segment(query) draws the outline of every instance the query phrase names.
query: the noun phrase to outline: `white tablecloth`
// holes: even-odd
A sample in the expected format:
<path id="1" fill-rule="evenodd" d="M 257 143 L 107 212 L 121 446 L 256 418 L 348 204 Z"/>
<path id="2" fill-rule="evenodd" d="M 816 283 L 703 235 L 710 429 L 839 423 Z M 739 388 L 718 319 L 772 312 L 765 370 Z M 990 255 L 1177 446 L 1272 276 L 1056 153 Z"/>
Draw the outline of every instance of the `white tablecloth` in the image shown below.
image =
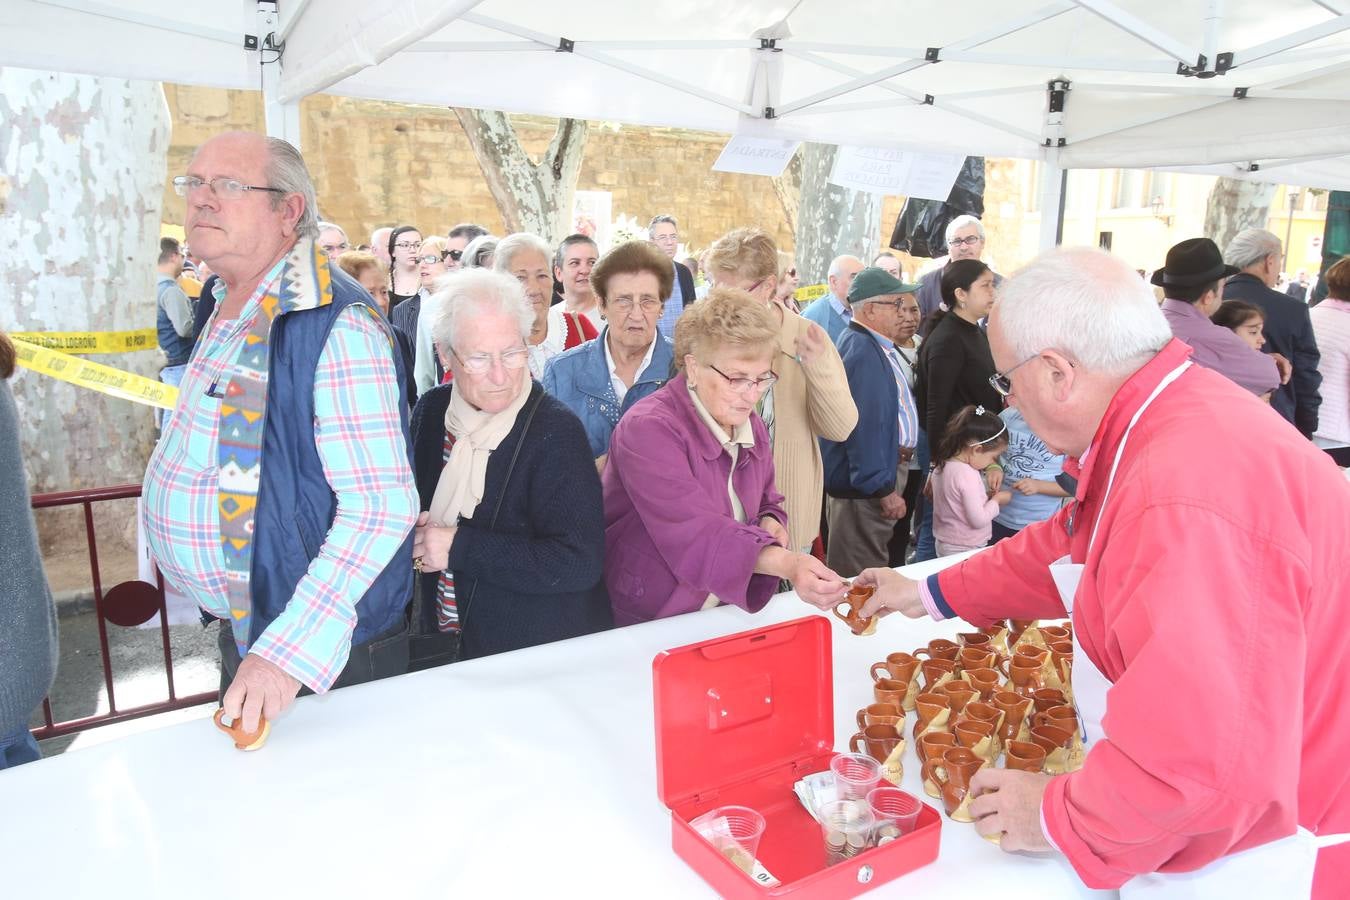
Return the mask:
<path id="1" fill-rule="evenodd" d="M 276 725 L 262 752 L 241 753 L 207 721 L 183 723 L 0 773 L 0 852 L 6 896 L 255 898 L 540 896 L 557 892 L 586 897 L 700 897 L 713 893 L 671 850 L 669 813 L 656 797 L 651 661 L 660 650 L 814 613 L 794 595 L 781 595 L 757 616 L 725 607 L 301 699 Z M 1085 890 L 1062 859 L 1007 854 L 945 816 L 938 862 L 876 889 L 870 896 L 1008 899 L 1099 896 Z M 842 749 L 853 731 L 856 709 L 872 701 L 868 666 L 887 654 L 961 631 L 960 623 L 936 624 L 890 616 L 872 637 L 856 638 L 834 621 L 835 746 Z M 921 794 L 911 747 L 904 787 Z M 927 564 L 908 569 L 917 574 L 938 568 Z"/>

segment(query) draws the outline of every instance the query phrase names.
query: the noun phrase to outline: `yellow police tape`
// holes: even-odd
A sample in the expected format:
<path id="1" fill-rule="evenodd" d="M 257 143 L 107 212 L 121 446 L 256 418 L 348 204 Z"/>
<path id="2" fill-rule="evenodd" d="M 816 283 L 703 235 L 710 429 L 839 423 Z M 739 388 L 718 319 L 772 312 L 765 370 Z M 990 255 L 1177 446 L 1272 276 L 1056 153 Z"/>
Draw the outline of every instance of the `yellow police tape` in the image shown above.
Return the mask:
<path id="1" fill-rule="evenodd" d="M 800 287 L 794 291 L 794 298 L 800 303 L 806 303 L 814 300 L 828 293 L 828 286 L 824 284 L 819 284 L 808 286 Z"/>
<path id="2" fill-rule="evenodd" d="M 9 335 L 12 339 L 21 340 L 52 350 L 79 355 L 120 353 L 154 349 L 158 347 L 156 329 L 140 329 L 142 330 L 101 332 L 16 332 Z"/>
<path id="3" fill-rule="evenodd" d="M 115 397 L 170 410 L 176 407 L 178 388 L 148 378 L 45 348 L 14 334 L 9 336 L 14 339 L 18 363 L 27 369 Z"/>

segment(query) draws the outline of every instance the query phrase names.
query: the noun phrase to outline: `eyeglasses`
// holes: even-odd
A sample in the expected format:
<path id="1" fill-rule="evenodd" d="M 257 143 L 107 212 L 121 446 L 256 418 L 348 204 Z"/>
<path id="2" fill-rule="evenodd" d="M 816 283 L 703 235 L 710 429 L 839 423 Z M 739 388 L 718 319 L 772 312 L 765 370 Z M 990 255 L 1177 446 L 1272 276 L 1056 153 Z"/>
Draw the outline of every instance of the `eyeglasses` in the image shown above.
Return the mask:
<path id="1" fill-rule="evenodd" d="M 863 303 L 882 306 L 889 306 L 894 308 L 898 311 L 903 310 L 903 301 L 897 300 L 892 301 L 868 300 Z"/>
<path id="2" fill-rule="evenodd" d="M 349 248 L 348 242 L 343 242 L 336 244 L 327 244 L 319 245 L 327 256 L 332 257 L 340 254 Z"/>
<path id="3" fill-rule="evenodd" d="M 445 251 L 442 255 L 442 260 L 448 258 L 453 261 L 460 261 L 463 253 L 463 249 L 451 249 Z"/>
<path id="4" fill-rule="evenodd" d="M 397 249 L 406 249 L 419 250 L 423 242 L 419 241 L 414 242 L 408 241 L 398 241 L 393 246 Z"/>
<path id="5" fill-rule="evenodd" d="M 1041 351 L 1021 361 L 1003 373 L 996 372 L 988 380 L 990 384 L 1001 396 L 1006 398 L 1010 395 L 1012 388 L 1009 376 L 1017 369 L 1041 355 Z"/>
<path id="6" fill-rule="evenodd" d="M 417 257 L 416 262 L 429 265 L 438 263 L 443 261 L 444 257 L 436 254 L 428 254 Z"/>
<path id="7" fill-rule="evenodd" d="M 778 380 L 778 376 L 772 373 L 757 379 L 746 378 L 742 377 L 734 378 L 727 375 L 715 366 L 708 363 L 708 367 L 725 379 L 732 390 L 736 393 L 744 395 L 757 388 L 761 390 L 767 390 Z"/>
<path id="8" fill-rule="evenodd" d="M 215 196 L 221 199 L 232 200 L 241 198 L 248 191 L 259 191 L 286 194 L 285 190 L 271 187 L 247 185 L 233 178 L 219 177 L 208 181 L 195 176 L 186 175 L 175 177 L 172 182 L 175 191 L 179 197 L 186 197 L 193 191 L 203 186 L 209 187 Z"/>
<path id="9" fill-rule="evenodd" d="M 634 308 L 635 302 L 633 298 L 623 297 L 608 301 L 607 305 L 618 313 L 627 314 Z M 664 305 L 663 301 L 648 297 L 637 303 L 643 313 L 652 314 L 660 311 Z"/>
<path id="10" fill-rule="evenodd" d="M 466 358 L 461 356 L 452 348 L 451 353 L 463 366 L 466 372 L 476 375 L 485 375 L 491 370 L 494 359 L 499 359 L 502 366 L 509 370 L 519 370 L 527 364 L 529 352 L 526 347 L 521 348 L 505 351 L 498 355 L 482 353 L 472 355 Z"/>
<path id="11" fill-rule="evenodd" d="M 983 236 L 977 235 L 971 235 L 964 238 L 953 238 L 947 243 L 953 246 L 972 246 L 984 240 Z"/>

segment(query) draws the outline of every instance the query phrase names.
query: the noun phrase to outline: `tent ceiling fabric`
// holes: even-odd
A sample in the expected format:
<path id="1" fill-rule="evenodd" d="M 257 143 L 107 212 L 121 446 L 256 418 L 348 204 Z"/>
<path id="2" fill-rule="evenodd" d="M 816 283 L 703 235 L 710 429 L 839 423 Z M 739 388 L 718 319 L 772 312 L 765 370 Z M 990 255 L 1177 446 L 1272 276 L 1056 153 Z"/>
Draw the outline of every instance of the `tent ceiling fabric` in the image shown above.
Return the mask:
<path id="1" fill-rule="evenodd" d="M 287 102 L 317 91 L 442 106 L 452 105 L 838 143 L 1041 159 L 1065 167 L 1153 167 L 1224 174 L 1329 187 L 1350 186 L 1350 0 L 969 0 L 908 0 L 903 5 L 845 0 L 695 0 L 659 7 L 626 0 L 581 0 L 568 4 L 526 0 L 394 0 L 375 6 L 364 0 L 281 1 L 281 18 L 287 30 L 279 94 Z M 243 50 L 242 36 L 258 29 L 253 0 L 184 0 L 169 6 L 147 0 L 6 0 L 15 9 L 0 37 L 0 64 L 256 89 L 259 54 Z M 1048 82 L 1069 81 L 1060 125 L 1050 124 Z M 1200 77 L 1178 74 L 1178 65 L 1197 67 L 1202 54 L 1208 59 Z"/>

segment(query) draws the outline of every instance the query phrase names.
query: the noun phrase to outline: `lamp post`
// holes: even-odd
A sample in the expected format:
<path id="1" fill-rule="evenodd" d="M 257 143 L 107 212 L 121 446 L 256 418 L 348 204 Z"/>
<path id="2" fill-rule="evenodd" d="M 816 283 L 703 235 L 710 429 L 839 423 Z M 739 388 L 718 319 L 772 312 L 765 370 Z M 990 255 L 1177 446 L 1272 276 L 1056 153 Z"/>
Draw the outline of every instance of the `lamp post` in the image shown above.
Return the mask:
<path id="1" fill-rule="evenodd" d="M 1285 261 L 1287 266 L 1290 259 L 1290 241 L 1294 212 L 1299 199 L 1300 193 L 1297 189 L 1287 189 L 1287 194 L 1289 202 L 1288 216 L 1284 244 Z"/>

